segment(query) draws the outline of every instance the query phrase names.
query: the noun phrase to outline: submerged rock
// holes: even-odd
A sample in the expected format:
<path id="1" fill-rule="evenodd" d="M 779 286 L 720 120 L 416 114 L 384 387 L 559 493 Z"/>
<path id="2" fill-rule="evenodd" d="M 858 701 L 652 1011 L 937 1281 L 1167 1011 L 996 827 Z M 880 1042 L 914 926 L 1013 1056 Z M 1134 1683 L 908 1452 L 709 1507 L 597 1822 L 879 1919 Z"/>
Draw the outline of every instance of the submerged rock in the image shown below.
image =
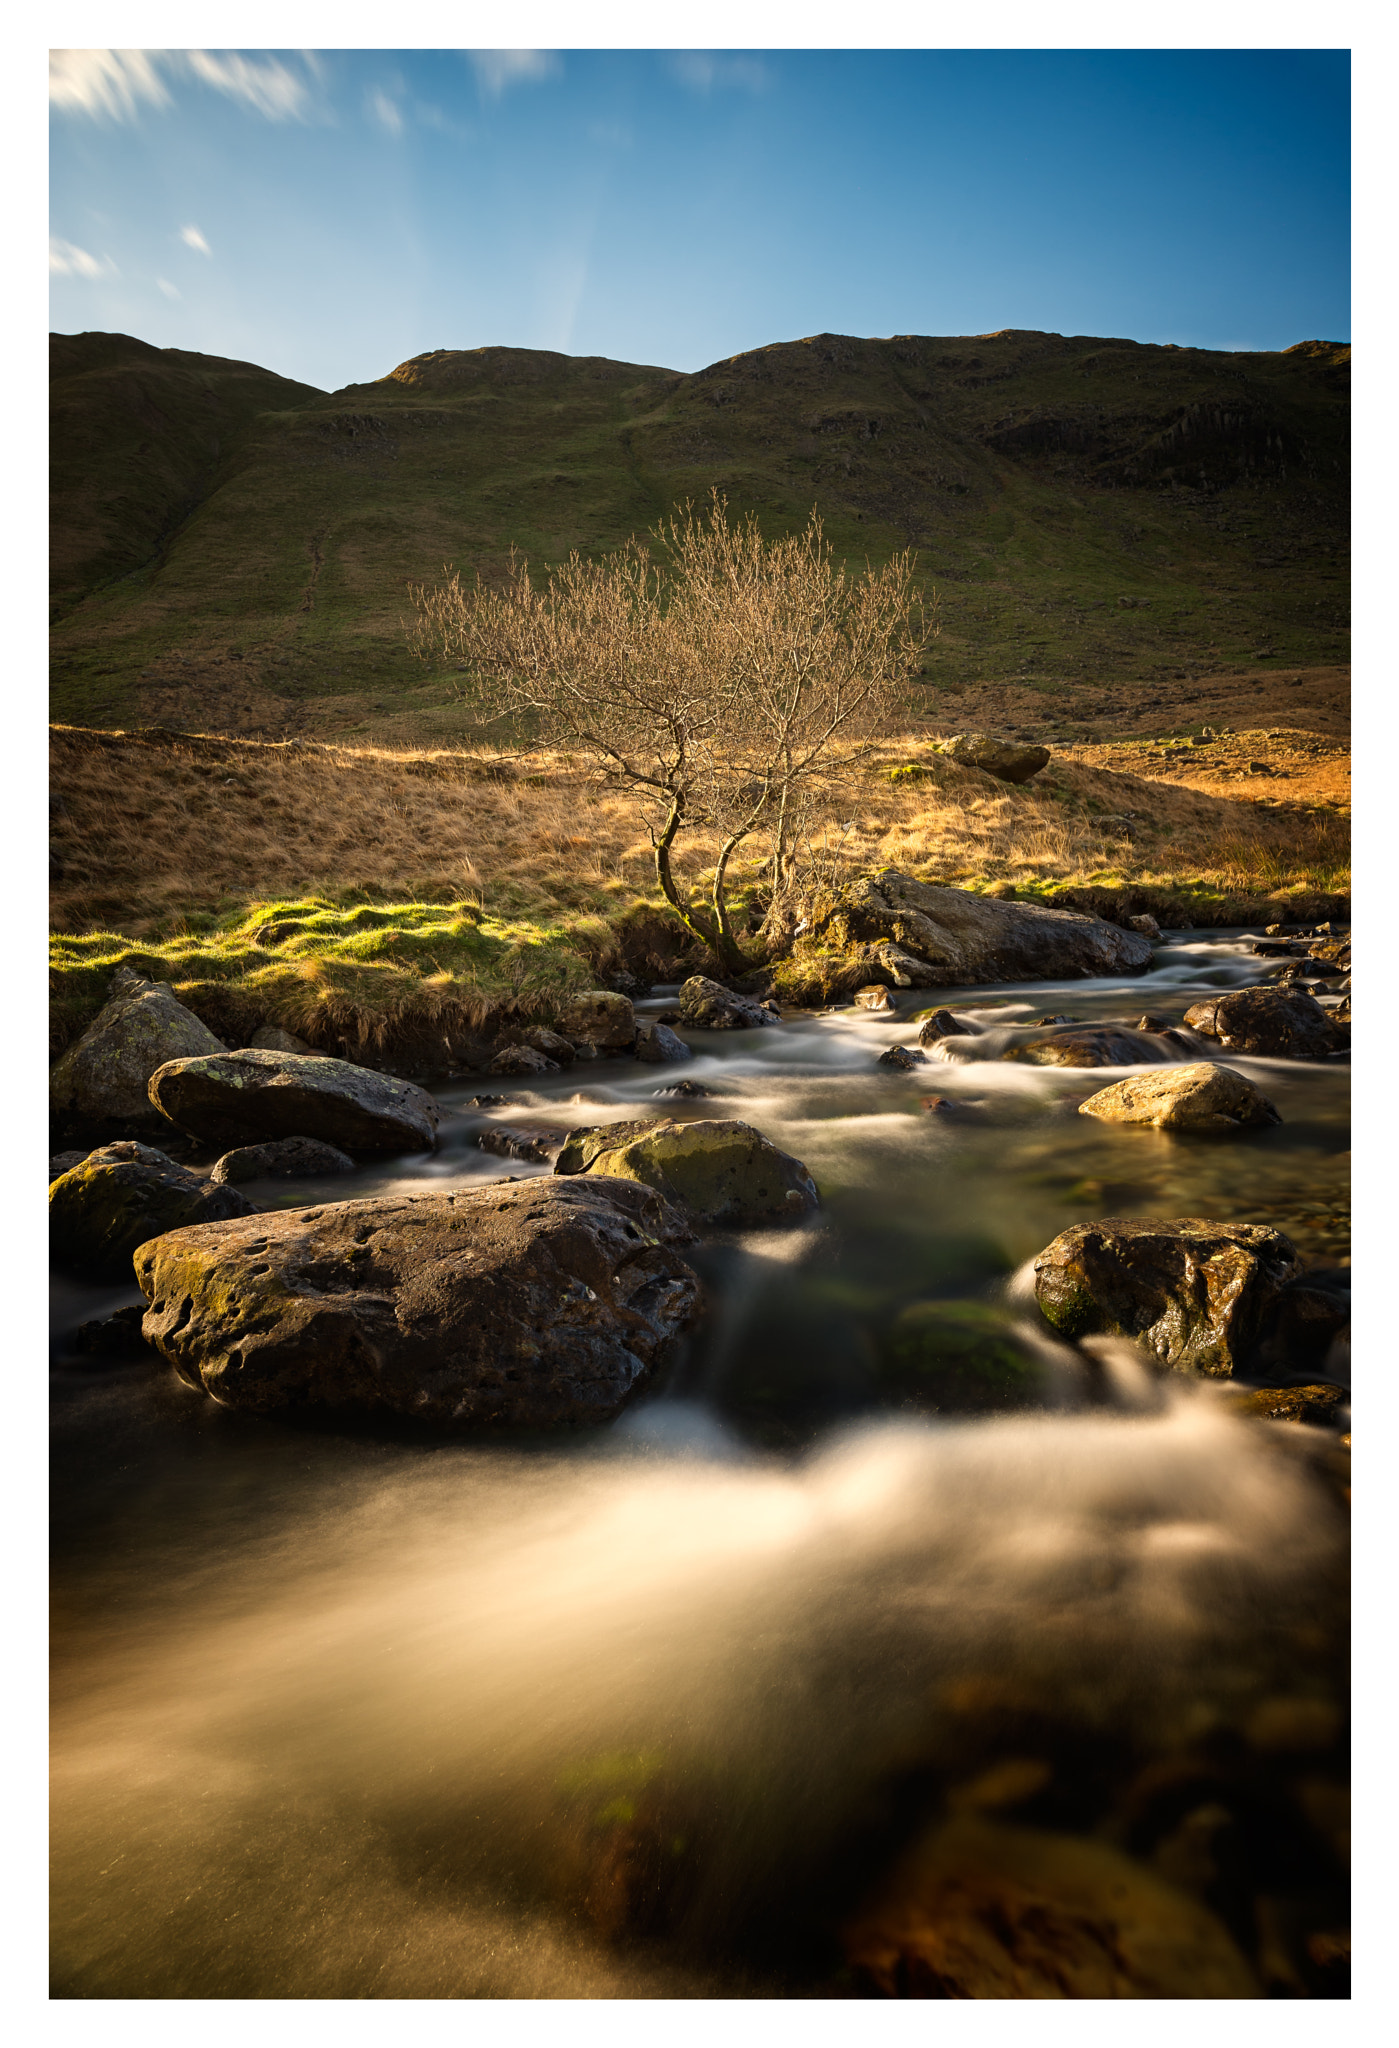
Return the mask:
<path id="1" fill-rule="evenodd" d="M 699 1307 L 699 1281 L 677 1248 L 693 1241 L 688 1225 L 651 1190 L 622 1181 L 529 1179 L 411 1197 L 372 1197 L 169 1234 L 143 1248 L 136 1275 L 148 1304 L 143 1334 L 185 1380 L 230 1406 L 263 1412 L 305 1405 L 387 1411 L 444 1429 L 497 1425 L 543 1427 L 606 1422 L 638 1389 Z"/>
<path id="2" fill-rule="evenodd" d="M 1285 1288 L 1302 1270 L 1295 1248 L 1283 1234 L 1269 1227 L 1192 1218 L 1167 1220 L 1114 1218 L 1074 1226 L 1058 1235 L 1034 1262 L 1035 1290 L 1041 1311 L 1065 1338 L 1107 1333 L 1136 1339 L 1164 1368 L 1227 1378 L 1254 1353 Z"/>
<path id="3" fill-rule="evenodd" d="M 775 1008 L 739 994 L 704 976 L 694 975 L 682 984 L 679 993 L 680 1018 L 687 1027 L 710 1029 L 742 1029 L 763 1027 L 780 1023 L 780 1017 Z"/>
<path id="4" fill-rule="evenodd" d="M 71 1332 L 63 1347 L 70 1355 L 114 1363 L 125 1363 L 151 1355 L 142 1331 L 143 1306 L 128 1306 L 107 1317 L 84 1322 Z"/>
<path id="5" fill-rule="evenodd" d="M 478 1148 L 491 1155 L 536 1163 L 547 1163 L 563 1142 L 558 1133 L 507 1127 L 498 1125 L 478 1134 L 476 1141 Z"/>
<path id="6" fill-rule="evenodd" d="M 877 1065 L 901 1071 L 910 1071 L 927 1063 L 926 1055 L 921 1049 L 896 1046 L 888 1049 L 878 1057 Z"/>
<path id="7" fill-rule="evenodd" d="M 259 1178 L 308 1178 L 356 1172 L 356 1162 L 339 1148 L 314 1139 L 294 1136 L 257 1145 L 238 1148 L 219 1157 L 208 1176 L 214 1184 L 240 1183 Z"/>
<path id="8" fill-rule="evenodd" d="M 883 1997 L 945 1999 L 1254 1999 L 1263 1993 L 1225 1924 L 1203 1903 L 1102 1841 L 1011 1826 L 966 1814 L 941 1823 L 917 1843 L 843 1932 L 844 1951 L 861 1990 Z"/>
<path id="9" fill-rule="evenodd" d="M 879 1380 L 882 1392 L 929 1412 L 980 1412 L 1006 1410 L 1035 1404 L 1042 1399 L 1048 1380 L 1043 1362 L 1016 1331 L 1010 1318 L 987 1304 L 964 1301 L 929 1301 L 912 1304 L 897 1317 L 879 1351 Z"/>
<path id="10" fill-rule="evenodd" d="M 653 1091 L 655 1097 L 700 1098 L 708 1098 L 715 1092 L 690 1079 L 684 1079 L 678 1082 Z"/>
<path id="11" fill-rule="evenodd" d="M 1346 1033 L 1334 1024 L 1315 999 L 1300 989 L 1257 987 L 1235 991 L 1194 1004 L 1185 1014 L 1184 1025 L 1201 1036 L 1218 1041 L 1224 1050 L 1261 1056 L 1312 1059 L 1323 1058 L 1349 1041 Z"/>
<path id="12" fill-rule="evenodd" d="M 217 1056 L 172 1061 L 155 1071 L 149 1085 L 150 1101 L 164 1115 L 196 1138 L 227 1147 L 297 1135 L 317 1139 L 352 1152 L 403 1152 L 435 1149 L 440 1107 L 421 1087 L 341 1061 L 260 1050 L 246 1050 Z"/>
<path id="13" fill-rule="evenodd" d="M 152 1076 L 168 1062 L 193 1056 L 224 1053 L 223 1043 L 161 983 L 155 983 L 126 968 L 113 975 L 110 998 L 91 1025 L 55 1065 L 50 1078 L 50 1100 L 55 1114 L 93 1121 L 155 1122 L 148 1088 Z"/>
<path id="14" fill-rule="evenodd" d="M 922 1021 L 919 1033 L 919 1045 L 924 1047 L 938 1043 L 944 1038 L 975 1035 L 974 1029 L 958 1019 L 951 1011 L 941 1008 L 930 1013 Z"/>
<path id="15" fill-rule="evenodd" d="M 1007 1060 L 1039 1065 L 1078 1068 L 1158 1064 L 1172 1059 L 1174 1047 L 1168 1043 L 1163 1045 L 1157 1036 L 1121 1024 L 1060 1029 L 1049 1035 L 1012 1046 L 1001 1056 Z"/>
<path id="16" fill-rule="evenodd" d="M 50 1251 L 55 1264 L 94 1281 L 130 1281 L 133 1253 L 147 1241 L 177 1228 L 258 1214 L 253 1203 L 235 1189 L 204 1180 L 153 1147 L 122 1140 L 95 1151 L 52 1183 L 49 1193 Z"/>
<path id="17" fill-rule="evenodd" d="M 999 740 L 980 732 L 957 736 L 942 743 L 940 751 L 960 765 L 977 768 L 1001 780 L 1014 784 L 1023 784 L 1048 765 L 1051 756 L 1048 747 Z"/>
<path id="18" fill-rule="evenodd" d="M 1251 1081 L 1229 1068 L 1202 1061 L 1124 1080 L 1098 1092 L 1079 1105 L 1079 1113 L 1108 1122 L 1200 1131 L 1235 1132 L 1242 1128 L 1279 1124 L 1283 1120 L 1274 1106 Z"/>
<path id="19" fill-rule="evenodd" d="M 1304 1423 L 1327 1428 L 1338 1428 L 1343 1411 L 1349 1406 L 1350 1394 L 1346 1388 L 1332 1384 L 1309 1385 L 1262 1389 L 1230 1396 L 1230 1403 L 1236 1413 L 1261 1419 Z"/>
<path id="20" fill-rule="evenodd" d="M 639 1027 L 636 1045 L 636 1058 L 643 1063 L 680 1063 L 693 1057 L 692 1049 L 666 1024 L 659 1022 L 645 1022 Z"/>
<path id="21" fill-rule="evenodd" d="M 804 1164 L 779 1149 L 748 1124 L 732 1119 L 699 1120 L 682 1124 L 665 1119 L 621 1123 L 574 1130 L 555 1164 L 555 1174 L 617 1176 L 641 1182 L 710 1223 L 753 1224 L 793 1218 L 819 1205 L 816 1187 Z"/>
<path id="22" fill-rule="evenodd" d="M 1145 971 L 1153 953 L 1146 938 L 1099 918 L 917 881 L 893 869 L 847 887 L 802 950 L 894 941 L 930 968 L 927 986 L 1123 975 Z M 791 966 L 801 966 L 800 953 Z"/>
<path id="23" fill-rule="evenodd" d="M 625 1050 L 631 1047 L 636 1035 L 636 1020 L 632 1001 L 627 995 L 608 990 L 592 990 L 572 996 L 562 1005 L 556 1018 L 557 1030 L 570 1040 L 583 1042 L 606 1050 Z"/>

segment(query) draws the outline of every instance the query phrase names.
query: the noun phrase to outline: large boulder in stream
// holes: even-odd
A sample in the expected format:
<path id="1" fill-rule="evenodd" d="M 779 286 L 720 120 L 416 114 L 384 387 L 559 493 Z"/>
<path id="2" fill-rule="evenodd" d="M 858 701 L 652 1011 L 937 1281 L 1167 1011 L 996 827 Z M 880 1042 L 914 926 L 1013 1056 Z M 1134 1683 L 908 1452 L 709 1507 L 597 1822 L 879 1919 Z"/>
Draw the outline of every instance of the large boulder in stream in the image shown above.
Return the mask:
<path id="1" fill-rule="evenodd" d="M 145 1300 L 144 1337 L 187 1381 L 229 1406 L 260 1412 L 309 1407 L 391 1412 L 445 1430 L 497 1425 L 548 1427 L 606 1422 L 619 1412 L 698 1311 L 700 1284 L 678 1248 L 694 1241 L 688 1224 L 652 1190 L 624 1181 L 535 1177 L 415 1196 L 370 1197 L 174 1232 L 143 1247 L 135 1270 Z"/>
<path id="2" fill-rule="evenodd" d="M 119 969 L 112 979 L 109 1000 L 77 1042 L 57 1061 L 50 1078 L 50 1102 L 56 1115 L 90 1123 L 157 1122 L 148 1093 L 149 1080 L 160 1067 L 173 1060 L 225 1052 L 222 1042 L 190 1011 L 179 1002 L 167 984 L 154 982 L 129 969 Z"/>
<path id="3" fill-rule="evenodd" d="M 927 986 L 1114 976 L 1144 972 L 1152 960 L 1152 947 L 1146 938 L 1094 917 L 917 881 L 893 869 L 850 885 L 803 945 L 850 947 L 891 941 L 927 966 Z"/>
<path id="4" fill-rule="evenodd" d="M 1164 1071 L 1127 1078 L 1095 1093 L 1079 1105 L 1079 1113 L 1110 1123 L 1150 1125 L 1159 1128 L 1233 1134 L 1245 1128 L 1275 1125 L 1283 1120 L 1274 1106 L 1250 1080 L 1229 1068 L 1208 1061 L 1170 1067 Z"/>
<path id="5" fill-rule="evenodd" d="M 1155 1065 L 1178 1058 L 1181 1048 L 1190 1043 L 1173 1033 L 1154 1034 L 1123 1024 L 1063 1027 L 1010 1047 L 1003 1056 L 1007 1060 L 1045 1066 L 1083 1068 Z"/>
<path id="6" fill-rule="evenodd" d="M 1301 1264 L 1293 1245 L 1281 1232 L 1266 1226 L 1187 1218 L 1163 1220 L 1114 1218 L 1076 1225 L 1058 1235 L 1034 1262 L 1035 1290 L 1042 1313 L 1063 1336 L 1072 1339 L 1098 1333 L 1132 1337 L 1165 1369 L 1225 1378 L 1247 1363 L 1276 1319 L 1287 1285 L 1301 1275 Z"/>
<path id="7" fill-rule="evenodd" d="M 1349 1043 L 1349 1032 L 1333 1022 L 1315 999 L 1301 989 L 1273 987 L 1246 988 L 1201 1001 L 1186 1011 L 1184 1023 L 1202 1037 L 1217 1041 L 1222 1049 L 1239 1054 L 1302 1059 L 1321 1059 Z"/>
<path id="8" fill-rule="evenodd" d="M 681 1123 L 664 1119 L 616 1123 L 572 1131 L 555 1165 L 555 1174 L 619 1177 L 644 1183 L 705 1222 L 750 1225 L 794 1218 L 820 1205 L 816 1187 L 805 1166 L 745 1123 L 734 1119 L 712 1119 Z"/>
<path id="9" fill-rule="evenodd" d="M 52 1182 L 49 1193 L 50 1242 L 53 1264 L 94 1282 L 131 1282 L 133 1255 L 142 1244 L 171 1230 L 257 1214 L 254 1204 L 235 1188 L 205 1180 L 152 1147 L 129 1141 L 120 1141 L 96 1150 Z"/>
<path id="10" fill-rule="evenodd" d="M 259 1050 L 174 1060 L 159 1068 L 149 1080 L 150 1101 L 162 1114 L 199 1140 L 228 1148 L 288 1137 L 315 1138 L 350 1153 L 401 1153 L 434 1149 L 441 1110 L 434 1098 L 419 1086 L 336 1059 Z"/>
<path id="11" fill-rule="evenodd" d="M 733 991 L 705 976 L 695 975 L 686 980 L 680 987 L 678 999 L 681 1022 L 688 1028 L 717 1030 L 759 1028 L 780 1023 L 780 1015 L 774 1007 Z"/>

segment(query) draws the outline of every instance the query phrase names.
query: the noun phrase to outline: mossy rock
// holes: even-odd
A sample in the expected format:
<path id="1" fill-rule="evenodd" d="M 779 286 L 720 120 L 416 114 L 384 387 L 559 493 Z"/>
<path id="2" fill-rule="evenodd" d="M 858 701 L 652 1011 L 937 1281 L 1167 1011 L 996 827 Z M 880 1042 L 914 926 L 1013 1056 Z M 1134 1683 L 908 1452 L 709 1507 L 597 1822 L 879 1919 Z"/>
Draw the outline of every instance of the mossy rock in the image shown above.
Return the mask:
<path id="1" fill-rule="evenodd" d="M 556 1161 L 555 1174 L 586 1173 L 635 1180 L 678 1202 L 703 1221 L 744 1225 L 794 1218 L 818 1206 L 817 1188 L 804 1165 L 745 1123 L 735 1119 L 706 1119 L 682 1124 L 662 1119 L 575 1130 Z"/>
<path id="2" fill-rule="evenodd" d="M 883 1393 L 931 1412 L 988 1412 L 1037 1405 L 1042 1401 L 1048 1380 L 1045 1365 L 1004 1314 L 986 1304 L 966 1301 L 925 1301 L 911 1304 L 898 1317 L 879 1349 L 879 1380 Z"/>
<path id="3" fill-rule="evenodd" d="M 134 1252 L 148 1241 L 176 1229 L 256 1214 L 256 1207 L 235 1187 L 204 1181 L 156 1149 L 132 1142 L 119 1142 L 96 1151 L 52 1183 L 49 1196 L 51 1254 L 56 1265 L 94 1281 L 132 1281 Z"/>

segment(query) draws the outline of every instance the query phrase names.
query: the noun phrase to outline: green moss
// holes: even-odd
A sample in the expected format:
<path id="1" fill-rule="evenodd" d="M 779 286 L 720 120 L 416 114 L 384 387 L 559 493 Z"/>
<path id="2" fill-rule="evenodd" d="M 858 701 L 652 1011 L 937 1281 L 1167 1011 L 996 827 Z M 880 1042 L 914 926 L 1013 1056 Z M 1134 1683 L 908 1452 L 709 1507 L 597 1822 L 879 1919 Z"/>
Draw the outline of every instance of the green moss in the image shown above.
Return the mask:
<path id="1" fill-rule="evenodd" d="M 1036 1403 L 1045 1389 L 1045 1367 L 1003 1314 L 985 1304 L 962 1301 L 932 1301 L 913 1304 L 898 1317 L 880 1349 L 880 1383 L 885 1392 L 934 1410 L 969 1411 L 1008 1409 Z"/>

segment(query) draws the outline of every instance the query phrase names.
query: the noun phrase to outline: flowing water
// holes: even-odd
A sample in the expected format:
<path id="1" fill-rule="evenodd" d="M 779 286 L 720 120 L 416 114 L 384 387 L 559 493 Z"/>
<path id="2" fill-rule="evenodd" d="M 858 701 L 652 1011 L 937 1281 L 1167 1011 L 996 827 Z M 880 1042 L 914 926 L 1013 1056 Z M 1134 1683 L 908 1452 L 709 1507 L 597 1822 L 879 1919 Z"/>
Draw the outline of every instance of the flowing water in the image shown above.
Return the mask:
<path id="1" fill-rule="evenodd" d="M 860 1997 L 840 1933 L 918 1833 L 959 1811 L 1115 1846 L 1206 1903 L 1230 1931 L 1261 1995 L 1328 1995 L 1326 1964 L 1344 1927 L 1344 1523 L 1321 1432 L 1238 1419 L 1217 1389 L 1155 1380 L 1123 1345 L 1085 1356 L 1053 1343 L 1034 1311 L 1028 1262 L 1069 1223 L 1110 1215 L 1199 1215 L 1280 1226 L 1314 1266 L 1345 1259 L 1347 1066 L 1235 1060 L 1281 1109 L 1283 1124 L 1223 1142 L 1096 1123 L 1076 1105 L 1115 1076 L 983 1058 L 1042 1016 L 1178 1019 L 1201 994 L 1257 979 L 1242 939 L 1185 935 L 1162 947 L 1144 978 L 939 992 L 936 998 L 1011 1036 L 960 1042 L 909 1075 L 874 1064 L 930 996 L 898 996 L 902 1020 L 845 1009 L 756 1032 L 695 1035 L 698 1057 L 679 1070 L 600 1060 L 536 1082 L 477 1082 L 439 1091 L 449 1109 L 490 1086 L 514 1101 L 448 1123 L 440 1153 L 365 1169 L 353 1181 L 250 1186 L 267 1207 L 547 1170 L 483 1155 L 474 1139 L 489 1120 L 564 1126 L 655 1112 L 743 1117 L 810 1166 L 822 1210 L 796 1227 L 718 1236 L 700 1253 L 710 1312 L 671 1367 L 607 1430 L 445 1445 L 390 1430 L 295 1426 L 228 1413 L 148 1363 L 100 1370 L 64 1357 L 63 1332 L 138 1295 L 56 1284 L 54 1993 L 62 1998 Z M 996 1302 L 1017 1315 L 1051 1369 L 1044 1408 L 990 1419 L 923 1416 L 879 1406 L 870 1364 L 879 1330 L 907 1303 L 934 1298 Z M 702 1083 L 710 1100 L 652 1100 L 677 1074 Z"/>

